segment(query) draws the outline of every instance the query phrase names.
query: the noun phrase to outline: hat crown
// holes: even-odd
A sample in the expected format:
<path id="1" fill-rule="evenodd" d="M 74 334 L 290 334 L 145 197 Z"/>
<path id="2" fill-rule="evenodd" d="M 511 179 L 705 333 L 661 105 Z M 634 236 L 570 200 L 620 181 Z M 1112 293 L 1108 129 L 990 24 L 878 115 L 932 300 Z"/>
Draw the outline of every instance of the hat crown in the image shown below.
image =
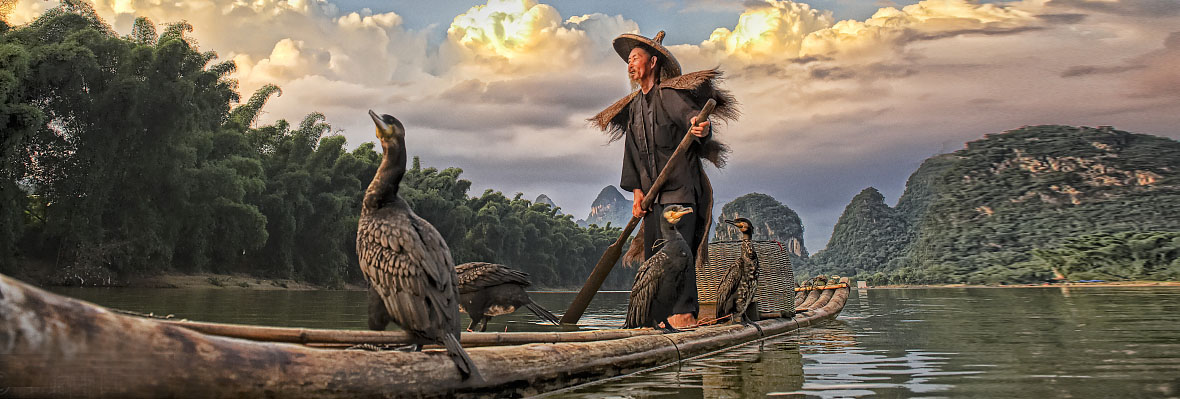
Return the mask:
<path id="1" fill-rule="evenodd" d="M 653 41 L 658 44 L 662 45 L 662 40 L 665 36 L 665 31 L 660 30 L 653 38 Z"/>

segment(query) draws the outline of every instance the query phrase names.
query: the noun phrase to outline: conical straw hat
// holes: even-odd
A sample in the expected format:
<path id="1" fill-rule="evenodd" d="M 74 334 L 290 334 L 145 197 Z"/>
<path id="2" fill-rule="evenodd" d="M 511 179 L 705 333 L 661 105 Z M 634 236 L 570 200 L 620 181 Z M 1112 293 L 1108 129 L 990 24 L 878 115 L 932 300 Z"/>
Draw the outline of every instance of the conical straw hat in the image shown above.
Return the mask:
<path id="1" fill-rule="evenodd" d="M 681 69 L 680 65 L 676 59 L 668 49 L 662 45 L 662 40 L 665 35 L 665 31 L 660 31 L 651 39 L 635 34 L 629 33 L 625 33 L 614 39 L 613 46 L 616 51 L 624 61 L 627 61 L 631 50 L 638 46 L 646 47 L 649 51 L 652 50 L 656 51 L 656 55 L 660 57 L 664 60 L 661 70 L 661 80 L 667 79 L 681 75 Z"/>

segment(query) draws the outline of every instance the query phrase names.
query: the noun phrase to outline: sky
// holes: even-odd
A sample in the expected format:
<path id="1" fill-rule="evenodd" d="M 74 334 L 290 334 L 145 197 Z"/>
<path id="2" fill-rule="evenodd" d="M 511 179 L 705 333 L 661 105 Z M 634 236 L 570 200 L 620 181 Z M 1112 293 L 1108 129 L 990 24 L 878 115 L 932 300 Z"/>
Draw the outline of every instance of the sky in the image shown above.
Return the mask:
<path id="1" fill-rule="evenodd" d="M 545 193 L 567 213 L 583 219 L 601 187 L 618 184 L 623 149 L 584 121 L 629 92 L 624 63 L 609 45 L 618 34 L 668 32 L 665 41 L 686 72 L 720 67 L 743 112 L 742 118 L 715 131 L 733 150 L 728 167 L 718 170 L 707 166 L 718 206 L 749 192 L 767 193 L 801 214 L 808 251 L 823 249 L 842 210 L 862 188 L 875 187 L 894 205 L 909 175 L 929 156 L 954 151 L 984 135 L 1039 124 L 1105 126 L 1180 139 L 1180 0 L 1034 0 L 1012 1 L 940 0 L 771 0 L 435 1 L 315 0 L 95 0 L 96 11 L 121 34 L 127 34 L 137 15 L 159 24 L 188 20 L 200 49 L 234 61 L 242 98 L 270 82 L 283 89 L 264 109 L 259 124 L 284 119 L 297 123 L 308 113 L 320 111 L 352 147 L 375 139 L 367 109 L 394 115 L 407 126 L 407 150 L 426 166 L 462 168 L 475 196 L 489 188 L 531 199 Z M 26 23 L 57 2 L 42 0 L 19 0 L 8 21 Z"/>

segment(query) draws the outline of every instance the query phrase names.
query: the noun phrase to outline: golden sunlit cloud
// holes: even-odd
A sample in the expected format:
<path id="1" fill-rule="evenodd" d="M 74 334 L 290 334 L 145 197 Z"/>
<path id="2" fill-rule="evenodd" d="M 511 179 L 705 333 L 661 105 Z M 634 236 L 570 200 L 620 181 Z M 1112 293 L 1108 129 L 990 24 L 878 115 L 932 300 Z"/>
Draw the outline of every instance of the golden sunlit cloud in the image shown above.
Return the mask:
<path id="1" fill-rule="evenodd" d="M 555 31 L 560 28 L 561 17 L 553 7 L 528 0 L 491 0 L 485 5 L 477 5 L 461 15 L 455 17 L 448 31 L 449 38 L 482 55 L 492 55 L 511 58 L 515 55 L 527 53 L 542 44 L 542 33 Z"/>
<path id="2" fill-rule="evenodd" d="M 834 23 L 830 12 L 813 9 L 809 5 L 786 0 L 766 0 L 751 7 L 741 14 L 733 30 L 718 28 L 700 47 L 702 51 L 733 60 L 753 63 L 811 56 L 841 56 L 854 58 L 886 54 L 897 49 L 893 46 L 910 34 L 936 35 L 940 33 L 972 29 L 1014 28 L 1034 23 L 1035 19 L 1030 13 L 1020 8 L 1021 3 L 981 4 L 972 0 L 926 0 L 899 9 L 892 7 L 881 8 L 870 18 L 864 21 L 845 20 Z"/>
<path id="3" fill-rule="evenodd" d="M 807 34 L 831 26 L 833 20 L 830 12 L 813 9 L 808 5 L 787 0 L 767 0 L 766 2 L 744 12 L 740 16 L 736 25 L 732 31 L 726 28 L 719 28 L 714 31 L 709 39 L 700 45 L 707 50 L 719 50 L 730 56 L 746 59 L 751 59 L 781 56 L 785 54 L 792 57 L 798 53 L 802 41 Z"/>
<path id="4" fill-rule="evenodd" d="M 1003 4 L 982 4 L 967 0 L 926 0 L 898 9 L 891 7 L 881 8 L 870 18 L 863 22 L 849 20 L 841 21 L 831 28 L 811 33 L 804 41 L 800 55 L 844 55 L 853 56 L 894 51 L 894 45 L 905 35 L 911 33 L 930 35 L 954 31 L 992 29 L 1011 29 L 1036 23 L 1031 14 L 1020 9 L 1015 3 Z"/>
<path id="5" fill-rule="evenodd" d="M 604 55 L 609 47 L 609 39 L 621 33 L 639 30 L 634 22 L 601 14 L 574 16 L 566 20 L 551 6 L 531 0 L 489 0 L 486 4 L 473 7 L 466 12 L 454 18 L 448 30 L 448 43 L 459 51 L 460 59 L 456 62 L 476 69 L 491 68 L 498 72 L 518 72 L 529 73 L 596 62 L 590 55 Z"/>

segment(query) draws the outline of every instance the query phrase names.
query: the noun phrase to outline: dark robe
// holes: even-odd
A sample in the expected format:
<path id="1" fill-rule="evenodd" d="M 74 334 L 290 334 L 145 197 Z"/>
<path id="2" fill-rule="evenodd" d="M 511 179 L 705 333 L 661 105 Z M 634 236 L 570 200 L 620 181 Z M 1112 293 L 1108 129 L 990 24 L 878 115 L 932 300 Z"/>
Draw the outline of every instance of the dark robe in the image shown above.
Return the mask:
<path id="1" fill-rule="evenodd" d="M 651 108 L 653 114 L 664 115 L 670 123 L 652 129 L 652 140 L 648 142 L 649 148 L 655 148 L 647 154 L 640 153 L 637 145 L 626 144 L 623 175 L 621 181 L 622 188 L 629 191 L 639 187 L 646 192 L 688 129 L 688 120 L 699 112 L 708 99 L 716 99 L 717 105 L 711 117 L 712 132 L 716 132 L 716 122 L 734 120 L 740 115 L 736 101 L 729 92 L 717 86 L 722 73 L 714 69 L 692 72 L 665 80 L 648 93 L 659 97 L 659 107 L 674 103 L 687 103 L 691 111 L 685 112 L 682 105 L 673 105 L 681 116 L 676 118 L 671 112 L 655 112 L 656 107 Z M 693 236 L 684 236 L 693 247 L 696 267 L 699 271 L 707 259 L 707 239 L 712 220 L 712 188 L 702 166 L 702 159 L 709 161 L 719 168 L 724 166 L 728 148 L 712 134 L 706 138 L 696 140 L 690 150 L 688 165 L 664 186 L 656 204 L 648 213 L 649 217 L 660 214 L 663 206 L 687 198 L 691 199 L 681 203 L 694 205 Z M 632 105 L 641 92 L 636 90 L 587 120 L 593 125 L 610 134 L 612 142 L 629 135 L 633 112 Z M 627 264 L 637 264 L 646 259 L 645 250 L 654 239 L 644 239 L 644 235 L 653 236 L 660 230 L 654 224 L 651 228 L 641 227 L 623 261 Z M 677 313 L 697 312 L 695 269 L 690 286 L 685 288 L 682 299 L 687 303 L 676 306 Z M 627 165 L 638 165 L 641 158 L 652 155 L 657 162 L 656 169 L 635 167 L 633 175 L 628 176 Z M 628 136 L 627 143 L 638 143 Z M 653 115 L 653 121 L 658 121 L 659 115 Z"/>
<path id="2" fill-rule="evenodd" d="M 654 89 L 635 96 L 628 109 L 630 116 L 626 130 L 624 156 L 619 188 L 629 192 L 639 188 L 647 192 L 689 129 L 689 120 L 700 112 L 700 107 L 694 104 L 687 91 L 670 88 Z M 711 135 L 701 138 L 695 138 L 688 150 L 686 167 L 670 171 L 670 175 L 658 194 L 655 204 L 696 204 L 702 190 L 700 176 L 704 174 L 699 155 L 704 143 L 710 139 Z"/>

